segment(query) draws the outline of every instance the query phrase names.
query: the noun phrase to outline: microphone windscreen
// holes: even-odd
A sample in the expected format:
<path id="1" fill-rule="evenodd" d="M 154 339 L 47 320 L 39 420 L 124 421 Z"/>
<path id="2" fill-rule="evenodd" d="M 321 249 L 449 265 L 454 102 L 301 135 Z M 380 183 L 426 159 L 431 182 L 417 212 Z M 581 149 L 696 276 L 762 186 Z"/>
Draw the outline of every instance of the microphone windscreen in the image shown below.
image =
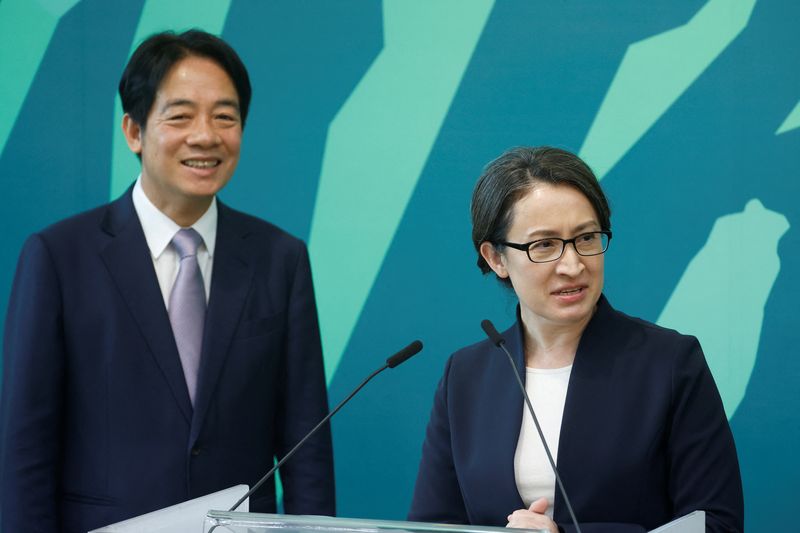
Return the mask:
<path id="1" fill-rule="evenodd" d="M 390 368 L 394 368 L 407 360 L 422 350 L 423 345 L 420 340 L 416 340 L 387 359 L 385 364 Z"/>
<path id="2" fill-rule="evenodd" d="M 505 342 L 503 338 L 496 329 L 490 320 L 486 319 L 481 322 L 481 326 L 484 331 L 493 343 L 498 347 L 502 345 Z"/>

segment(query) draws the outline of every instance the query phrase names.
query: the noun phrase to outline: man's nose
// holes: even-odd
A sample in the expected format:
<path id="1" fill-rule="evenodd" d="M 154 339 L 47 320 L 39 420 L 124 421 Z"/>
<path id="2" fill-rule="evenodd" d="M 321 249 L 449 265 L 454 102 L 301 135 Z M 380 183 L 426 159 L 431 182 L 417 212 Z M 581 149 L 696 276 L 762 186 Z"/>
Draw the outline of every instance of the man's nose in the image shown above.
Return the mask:
<path id="1" fill-rule="evenodd" d="M 202 146 L 213 146 L 220 143 L 221 141 L 220 137 L 210 118 L 198 118 L 193 125 L 191 133 L 187 139 L 188 144 Z"/>

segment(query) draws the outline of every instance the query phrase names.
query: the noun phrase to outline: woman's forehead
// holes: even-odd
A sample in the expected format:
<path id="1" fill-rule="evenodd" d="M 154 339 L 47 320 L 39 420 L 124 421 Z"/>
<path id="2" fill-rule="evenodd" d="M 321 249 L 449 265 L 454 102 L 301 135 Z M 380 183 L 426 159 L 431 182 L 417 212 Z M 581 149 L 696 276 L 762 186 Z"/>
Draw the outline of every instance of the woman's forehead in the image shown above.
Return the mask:
<path id="1" fill-rule="evenodd" d="M 547 183 L 538 183 L 516 201 L 511 208 L 511 221 L 510 230 L 530 236 L 546 236 L 557 235 L 566 232 L 600 229 L 597 215 L 594 208 L 588 198 L 580 191 L 573 187 L 565 185 L 554 185 Z"/>

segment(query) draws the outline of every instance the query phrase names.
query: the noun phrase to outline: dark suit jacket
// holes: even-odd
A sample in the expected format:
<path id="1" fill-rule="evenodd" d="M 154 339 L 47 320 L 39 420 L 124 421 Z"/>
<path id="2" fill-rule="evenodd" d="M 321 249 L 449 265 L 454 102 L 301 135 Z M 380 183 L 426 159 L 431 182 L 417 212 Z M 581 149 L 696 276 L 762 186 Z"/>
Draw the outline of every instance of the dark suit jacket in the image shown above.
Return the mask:
<path id="1" fill-rule="evenodd" d="M 706 510 L 708 531 L 743 531 L 743 499 L 736 451 L 721 400 L 697 340 L 617 312 L 601 297 L 595 314 L 581 337 L 570 378 L 563 416 L 557 460 L 560 474 L 583 531 L 645 531 L 697 509 Z M 511 511 L 525 508 L 515 484 L 514 459 L 523 413 L 523 399 L 505 355 L 487 340 L 460 350 L 449 359 L 437 391 L 427 431 L 409 520 L 504 526 Z M 519 321 L 503 335 L 524 379 L 523 337 Z M 572 527 L 562 495 L 556 490 L 553 519 L 567 531 Z"/>
<path id="2" fill-rule="evenodd" d="M 217 238 L 195 408 L 191 405 L 170 324 L 151 259 L 129 190 L 122 199 L 63 221 L 29 238 L 22 251 L 8 310 L 4 343 L 2 498 L 3 531 L 85 531 L 241 483 L 252 484 L 328 412 L 317 317 L 307 252 L 303 243 L 270 224 L 219 204 Z M 281 469 L 285 510 L 290 513 L 334 514 L 335 510 L 331 439 L 326 428 Z M 251 500 L 251 510 L 275 512 L 275 487 L 270 481 Z"/>

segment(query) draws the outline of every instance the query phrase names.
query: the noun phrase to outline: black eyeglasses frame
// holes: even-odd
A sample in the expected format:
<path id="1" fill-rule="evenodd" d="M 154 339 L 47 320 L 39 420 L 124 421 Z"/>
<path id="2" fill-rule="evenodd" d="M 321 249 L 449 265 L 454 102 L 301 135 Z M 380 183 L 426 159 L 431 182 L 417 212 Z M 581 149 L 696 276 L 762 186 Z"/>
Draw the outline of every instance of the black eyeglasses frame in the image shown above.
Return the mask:
<path id="1" fill-rule="evenodd" d="M 494 244 L 505 246 L 526 252 L 527 257 L 532 263 L 541 264 L 556 261 L 562 257 L 566 248 L 567 244 L 572 244 L 577 254 L 584 257 L 589 257 L 603 254 L 608 250 L 612 237 L 612 231 L 601 230 L 601 231 L 584 232 L 570 239 L 564 239 L 557 237 L 550 237 L 539 239 L 525 243 L 498 242 Z M 556 240 L 562 242 L 561 253 L 555 258 L 544 261 L 536 261 L 531 258 L 530 253 L 530 249 L 532 245 L 538 242 L 547 240 Z M 606 235 L 607 239 L 606 245 L 601 252 L 589 254 L 581 253 L 576 246 L 576 240 L 588 234 L 599 234 Z"/>

